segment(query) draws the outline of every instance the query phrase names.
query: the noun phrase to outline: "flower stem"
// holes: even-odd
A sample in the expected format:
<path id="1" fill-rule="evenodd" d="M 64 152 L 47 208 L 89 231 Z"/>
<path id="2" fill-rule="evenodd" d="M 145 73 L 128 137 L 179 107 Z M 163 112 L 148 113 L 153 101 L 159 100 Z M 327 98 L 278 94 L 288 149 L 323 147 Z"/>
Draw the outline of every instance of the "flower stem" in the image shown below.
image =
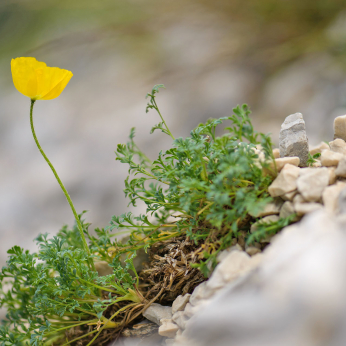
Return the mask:
<path id="1" fill-rule="evenodd" d="M 35 101 L 36 100 L 31 100 L 30 115 L 30 123 L 33 136 L 36 144 L 40 152 L 47 163 L 51 169 L 55 177 L 64 193 L 67 200 L 70 206 L 74 216 L 77 223 L 77 225 L 83 244 L 83 246 L 89 257 L 88 262 L 91 267 L 95 272 L 95 267 L 93 262 L 90 258 L 91 256 L 89 248 L 85 238 L 82 226 L 79 218 L 72 201 L 66 189 L 58 175 L 54 167 L 46 155 L 41 147 L 36 135 L 34 128 L 33 119 L 33 109 Z"/>

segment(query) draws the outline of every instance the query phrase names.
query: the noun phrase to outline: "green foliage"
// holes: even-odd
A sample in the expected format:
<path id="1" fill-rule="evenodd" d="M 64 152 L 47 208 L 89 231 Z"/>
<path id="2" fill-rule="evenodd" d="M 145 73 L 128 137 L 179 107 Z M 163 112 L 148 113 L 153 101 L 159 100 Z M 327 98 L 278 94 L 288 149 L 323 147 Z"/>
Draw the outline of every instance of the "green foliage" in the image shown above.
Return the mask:
<path id="1" fill-rule="evenodd" d="M 279 220 L 270 222 L 261 222 L 256 225 L 256 230 L 252 233 L 250 233 L 247 239 L 247 244 L 250 245 L 254 243 L 254 242 L 258 242 L 266 238 L 274 235 L 284 227 L 288 226 L 296 218 L 296 214 L 293 214 L 285 218 L 280 218 Z"/>
<path id="2" fill-rule="evenodd" d="M 195 243 L 199 263 L 190 264 L 198 268 L 207 276 L 215 265 L 217 253 L 230 246 L 241 230 L 249 233 L 250 225 L 257 220 L 249 216 L 258 214 L 271 199 L 268 193 L 268 188 L 276 172 L 270 172 L 270 163 L 274 160 L 270 137 L 254 131 L 249 117 L 250 111 L 246 105 L 235 107 L 231 116 L 218 119 L 209 119 L 206 123 L 198 125 L 187 138 L 174 138 L 160 112 L 155 99 L 162 85 L 158 85 L 146 96 L 150 99 L 146 110 L 156 110 L 162 121 L 151 130 L 159 129 L 173 139 L 173 146 L 165 152 L 160 152 L 156 160 L 152 161 L 134 143 L 135 130 L 131 129 L 129 143 L 117 145 L 116 159 L 129 165 L 129 175 L 125 181 L 125 194 L 134 207 L 139 200 L 147 205 L 146 213 L 135 217 L 131 212 L 113 217 L 108 227 L 89 233 L 89 224 L 82 220 L 85 211 L 79 215 L 84 235 L 89 244 L 90 256 L 82 246 L 81 234 L 76 224 L 71 230 L 66 225 L 54 236 L 50 238 L 46 234 L 36 237 L 40 252 L 31 254 L 17 246 L 9 250 L 9 258 L 0 275 L 0 306 L 7 309 L 6 320 L 0 330 L 0 346 L 54 346 L 75 345 L 87 337 L 92 338 L 81 344 L 89 346 L 97 339 L 104 328 L 121 329 L 123 320 L 120 313 L 147 303 L 139 289 L 139 278 L 133 263 L 137 250 L 143 248 L 147 251 L 154 243 L 181 236 L 187 237 Z M 261 224 L 255 232 L 249 235 L 247 242 L 252 243 L 275 233 L 291 222 L 293 218 L 286 218 L 270 224 Z M 102 276 L 90 269 L 89 262 L 105 261 L 113 270 L 110 275 Z M 229 123 L 221 137 L 216 135 L 217 126 Z M 127 242 L 118 241 L 120 233 L 128 233 L 129 237 Z M 82 330 L 82 336 L 74 335 L 73 330 Z"/>
<path id="3" fill-rule="evenodd" d="M 65 225 L 57 235 L 49 239 L 47 234 L 39 235 L 36 239 L 39 249 L 39 253 L 31 254 L 16 245 L 8 251 L 10 256 L 6 267 L 2 268 L 0 279 L 1 306 L 7 309 L 6 323 L 0 330 L 0 345 L 4 346 L 29 344 L 34 346 L 45 345 L 65 345 L 65 330 L 75 327 L 80 327 L 99 323 L 104 326 L 105 321 L 103 314 L 108 307 L 122 301 L 137 302 L 141 300 L 133 293 L 136 281 L 130 276 L 128 270 L 135 270 L 132 263 L 133 257 L 128 258 L 125 267 L 120 263 L 119 256 L 115 256 L 110 264 L 115 269 L 112 275 L 101 277 L 96 272 L 90 271 L 88 264 L 88 255 L 82 248 L 77 225 L 70 231 Z M 88 224 L 82 222 L 83 228 L 87 231 Z M 97 333 L 96 329 L 92 332 Z"/>
<path id="4" fill-rule="evenodd" d="M 318 161 L 316 159 L 320 157 L 321 155 L 321 153 L 317 153 L 313 155 L 312 156 L 309 152 L 308 154 L 308 158 L 307 162 L 308 166 L 313 166 L 314 163 Z"/>
<path id="5" fill-rule="evenodd" d="M 148 247 L 155 242 L 182 235 L 188 236 L 197 244 L 203 242 L 205 251 L 201 255 L 201 262 L 197 265 L 207 274 L 216 262 L 217 253 L 231 245 L 233 238 L 237 237 L 239 231 L 249 229 L 248 215 L 258 213 L 271 199 L 267 189 L 272 180 L 272 176 L 263 174 L 264 169 L 268 169 L 270 162 L 274 160 L 271 141 L 268 135 L 255 132 L 249 117 L 250 111 L 246 104 L 233 109 L 233 115 L 217 119 L 210 119 L 204 124 L 200 124 L 190 133 L 190 137 L 175 139 L 171 148 L 165 152 L 160 152 L 157 159 L 152 162 L 142 160 L 144 154 L 137 150 L 133 150 L 133 130 L 131 131 L 130 142 L 126 145 L 118 145 L 116 154 L 118 160 L 129 165 L 129 175 L 125 182 L 125 193 L 134 207 L 139 199 L 147 205 L 146 214 L 135 217 L 130 213 L 114 216 L 107 230 L 122 229 L 132 230 L 128 246 L 117 246 L 118 251 L 127 251 L 133 248 Z M 163 85 L 158 85 L 147 96 L 151 98 L 146 111 L 153 109 L 162 117 L 155 100 L 155 95 Z M 216 137 L 216 127 L 229 121 L 231 125 L 225 128 L 226 133 Z M 159 127 L 163 132 L 173 137 L 164 120 Z M 257 148 L 261 148 L 261 160 Z"/>

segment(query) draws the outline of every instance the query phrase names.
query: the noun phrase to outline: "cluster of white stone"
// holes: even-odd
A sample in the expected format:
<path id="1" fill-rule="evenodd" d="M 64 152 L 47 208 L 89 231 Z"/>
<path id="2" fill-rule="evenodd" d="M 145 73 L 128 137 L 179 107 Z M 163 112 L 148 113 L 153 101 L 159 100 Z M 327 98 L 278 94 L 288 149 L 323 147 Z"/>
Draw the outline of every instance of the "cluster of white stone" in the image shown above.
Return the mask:
<path id="1" fill-rule="evenodd" d="M 311 167 L 306 167 L 307 162 L 301 160 L 306 158 L 307 138 L 305 134 L 305 125 L 300 113 L 288 116 L 281 128 L 280 137 L 280 150 L 274 149 L 274 156 L 280 155 L 281 158 L 275 158 L 278 175 L 269 188 L 270 195 L 275 198 L 275 201 L 267 206 L 257 217 L 264 217 L 259 222 L 274 221 L 281 217 L 286 217 L 294 213 L 300 218 L 304 215 L 318 209 L 324 208 L 330 213 L 335 214 L 340 212 L 343 207 L 346 191 L 343 191 L 346 185 L 346 116 L 341 116 L 336 118 L 334 124 L 334 140 L 328 143 L 322 142 L 317 146 L 310 149 L 310 155 L 314 155 L 320 152 L 321 156 L 315 160 Z M 298 122 L 299 124 L 299 135 L 297 138 L 296 128 Z M 287 152 L 296 156 L 283 157 Z M 256 223 L 251 230 L 255 230 Z M 295 138 L 298 142 L 294 142 Z"/>
<path id="2" fill-rule="evenodd" d="M 323 210 L 331 215 L 337 215 L 346 210 L 346 115 L 336 118 L 334 124 L 334 140 L 328 143 L 324 142 L 317 146 L 309 149 L 304 120 L 300 112 L 287 117 L 281 128 L 280 135 L 280 149 L 272 150 L 276 161 L 266 171 L 269 175 L 275 172 L 276 177 L 269 188 L 269 194 L 274 198 L 273 202 L 268 204 L 261 212 L 252 216 L 260 219 L 251 226 L 251 232 L 255 231 L 259 223 L 276 221 L 281 217 L 286 217 L 292 214 L 296 214 L 296 222 L 305 215 L 317 210 Z M 206 306 L 214 295 L 228 284 L 252 271 L 260 265 L 263 257 L 259 244 L 243 249 L 237 244 L 219 255 L 220 263 L 208 280 L 196 287 L 192 295 L 179 296 L 173 303 L 172 308 L 154 304 L 145 312 L 145 317 L 159 325 L 159 335 L 167 337 L 164 345 L 193 345 L 191 341 L 183 334 L 188 322 L 201 308 Z M 309 168 L 308 163 L 309 152 L 312 156 L 320 152 L 320 157 Z M 259 159 L 263 159 L 260 146 L 258 148 Z M 270 236 L 260 242 L 271 242 Z"/>

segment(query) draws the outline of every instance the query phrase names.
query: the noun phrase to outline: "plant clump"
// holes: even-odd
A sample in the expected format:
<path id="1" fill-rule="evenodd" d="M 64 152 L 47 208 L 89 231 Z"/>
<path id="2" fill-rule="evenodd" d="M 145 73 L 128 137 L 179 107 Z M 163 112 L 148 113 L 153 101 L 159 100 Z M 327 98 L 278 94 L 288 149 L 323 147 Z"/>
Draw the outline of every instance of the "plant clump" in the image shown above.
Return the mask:
<path id="1" fill-rule="evenodd" d="M 231 116 L 218 119 L 211 119 L 195 128 L 187 138 L 174 138 L 162 116 L 156 102 L 156 97 L 162 85 L 156 85 L 148 96 L 149 100 L 147 111 L 156 109 L 162 121 L 153 127 L 152 133 L 157 129 L 173 138 L 173 146 L 165 152 L 160 152 L 157 159 L 152 162 L 134 143 L 134 128 L 127 144 L 119 144 L 116 151 L 116 159 L 129 165 L 129 175 L 125 181 L 125 193 L 134 207 L 139 200 L 146 204 L 146 213 L 135 216 L 131 213 L 113 216 L 108 227 L 89 232 L 90 225 L 83 220 L 83 213 L 78 215 L 78 221 L 71 230 L 65 225 L 56 236 L 40 235 L 36 238 L 40 250 L 36 253 L 30 253 L 16 246 L 8 251 L 9 258 L 0 275 L 1 306 L 7 308 L 7 316 L 0 330 L 0 346 L 30 346 L 102 345 L 126 330 L 131 334 L 131 329 L 126 328 L 141 320 L 144 310 L 155 301 L 167 304 L 172 301 L 180 294 L 191 293 L 196 286 L 208 277 L 217 263 L 217 254 L 233 245 L 235 240 L 242 238 L 250 244 L 275 233 L 291 222 L 292 218 L 286 218 L 259 226 L 255 232 L 250 234 L 250 227 L 257 219 L 249 215 L 257 215 L 272 199 L 267 190 L 276 173 L 275 169 L 269 174 L 265 173 L 272 169 L 270 163 L 275 162 L 270 137 L 254 131 L 249 117 L 250 111 L 246 105 L 236 107 Z M 139 274 L 133 262 L 141 248 L 149 254 L 149 261 Z M 89 263 L 104 262 L 111 268 L 111 274 L 102 276 Z M 219 137 L 216 133 L 217 127 L 226 122 L 230 124 Z M 130 234 L 127 242 L 119 241 L 118 236 L 124 232 Z M 88 245 L 88 252 L 83 246 L 81 228 Z"/>

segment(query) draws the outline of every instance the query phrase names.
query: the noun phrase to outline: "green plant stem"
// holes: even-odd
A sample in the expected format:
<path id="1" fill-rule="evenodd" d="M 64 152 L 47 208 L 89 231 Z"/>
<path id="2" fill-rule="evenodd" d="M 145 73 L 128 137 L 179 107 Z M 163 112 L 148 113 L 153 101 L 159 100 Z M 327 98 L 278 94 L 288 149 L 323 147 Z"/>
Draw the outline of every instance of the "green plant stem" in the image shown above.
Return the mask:
<path id="1" fill-rule="evenodd" d="M 171 137 L 174 141 L 175 139 L 175 138 L 170 131 L 163 117 L 160 112 L 155 99 L 154 98 L 155 107 L 161 119 L 165 126 L 168 133 Z"/>
<path id="2" fill-rule="evenodd" d="M 119 292 L 103 287 L 96 284 L 94 284 L 90 282 L 79 277 L 77 277 L 77 279 L 83 282 L 87 285 L 89 284 L 89 285 L 102 290 L 110 292 L 116 294 L 120 293 Z"/>
<path id="3" fill-rule="evenodd" d="M 93 319 L 95 320 L 84 321 L 80 323 L 72 325 L 69 325 L 65 327 L 63 327 L 56 329 L 44 334 L 45 337 L 49 335 L 51 335 L 61 331 L 64 330 L 72 328 L 86 324 L 99 321 L 97 320 L 99 319 Z"/>
<path id="4" fill-rule="evenodd" d="M 133 304 L 129 304 L 122 308 L 116 311 L 105 323 L 98 331 L 98 332 L 95 336 L 86 346 L 90 346 L 96 339 L 102 331 L 102 330 L 106 328 L 107 324 L 112 321 L 113 317 L 114 318 L 121 312 L 132 306 L 137 305 L 137 303 L 131 303 Z"/>
<path id="5" fill-rule="evenodd" d="M 84 248 L 87 253 L 89 257 L 88 262 L 91 267 L 95 272 L 96 270 L 93 261 L 89 259 L 91 256 L 89 248 L 85 238 L 82 226 L 72 201 L 66 189 L 58 175 L 54 167 L 46 155 L 41 147 L 36 135 L 34 128 L 33 119 L 33 109 L 35 101 L 36 100 L 31 100 L 30 113 L 30 123 L 33 136 L 36 144 L 40 152 L 47 163 L 51 169 L 63 192 L 64 192 L 66 198 L 70 206 L 74 216 L 77 223 L 78 228 L 83 244 Z"/>
<path id="6" fill-rule="evenodd" d="M 62 346 L 68 345 L 83 338 L 95 333 L 98 332 L 97 329 L 95 329 L 88 333 L 74 339 L 63 344 Z"/>

